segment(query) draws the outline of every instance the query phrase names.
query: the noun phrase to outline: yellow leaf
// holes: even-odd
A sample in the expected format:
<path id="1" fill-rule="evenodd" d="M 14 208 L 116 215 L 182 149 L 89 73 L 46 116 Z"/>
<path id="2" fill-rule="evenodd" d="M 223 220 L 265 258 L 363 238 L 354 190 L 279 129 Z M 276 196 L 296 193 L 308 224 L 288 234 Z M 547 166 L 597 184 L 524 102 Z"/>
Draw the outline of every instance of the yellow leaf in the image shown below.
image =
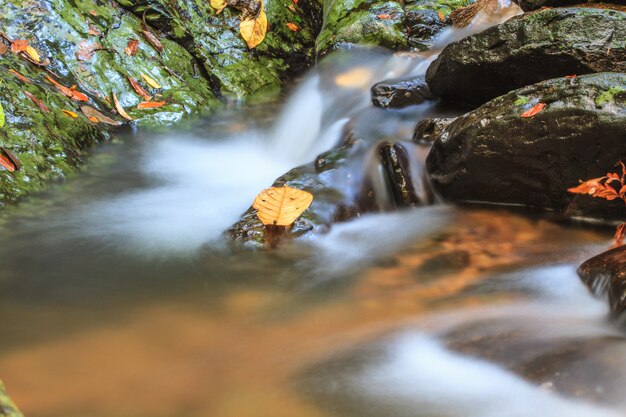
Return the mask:
<path id="1" fill-rule="evenodd" d="M 262 42 L 266 34 L 268 21 L 267 20 L 267 16 L 264 9 L 263 3 L 261 1 L 260 10 L 257 16 L 253 18 L 246 18 L 240 22 L 240 33 L 250 49 L 254 48 Z"/>
<path id="2" fill-rule="evenodd" d="M 369 87 L 371 83 L 373 75 L 371 70 L 367 68 L 361 68 L 357 67 L 340 74 L 335 78 L 335 85 L 342 87 L 353 87 L 351 88 Z"/>
<path id="3" fill-rule="evenodd" d="M 147 75 L 146 75 L 142 73 L 141 75 L 142 77 L 146 82 L 149 85 L 153 88 L 157 89 L 161 88 L 161 87 L 157 81 Z"/>
<path id="4" fill-rule="evenodd" d="M 25 52 L 29 55 L 31 59 L 38 63 L 40 62 L 40 58 L 38 52 L 31 46 L 27 46 L 25 50 Z"/>
<path id="5" fill-rule="evenodd" d="M 75 112 L 63 109 L 63 113 L 70 117 L 74 118 L 78 118 L 78 116 Z"/>
<path id="6" fill-rule="evenodd" d="M 224 0 L 210 0 L 210 4 L 215 10 L 217 15 L 218 14 L 227 6 L 227 4 L 225 0 Z"/>
<path id="7" fill-rule="evenodd" d="M 125 110 L 121 105 L 114 91 L 113 93 L 112 91 L 113 101 L 116 109 L 120 116 L 121 116 L 127 120 L 132 121 L 133 119 Z"/>
<path id="8" fill-rule="evenodd" d="M 264 225 L 289 226 L 308 208 L 313 200 L 313 195 L 305 191 L 290 187 L 286 186 L 282 187 L 273 187 L 263 190 L 255 199 L 253 206 L 257 211 L 257 216 Z"/>

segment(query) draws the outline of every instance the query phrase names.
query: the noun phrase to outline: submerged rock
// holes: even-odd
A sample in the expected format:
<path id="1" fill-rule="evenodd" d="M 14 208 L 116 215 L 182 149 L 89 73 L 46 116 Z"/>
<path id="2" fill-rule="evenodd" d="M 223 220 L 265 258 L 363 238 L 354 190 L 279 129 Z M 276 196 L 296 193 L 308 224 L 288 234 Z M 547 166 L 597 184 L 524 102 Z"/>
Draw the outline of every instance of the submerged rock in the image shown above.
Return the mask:
<path id="1" fill-rule="evenodd" d="M 567 189 L 577 185 L 579 180 L 601 177 L 620 160 L 626 160 L 626 143 L 623 138 L 626 127 L 626 73 L 601 73 L 569 79 L 563 78 L 546 81 L 517 90 L 493 100 L 476 110 L 459 117 L 447 127 L 435 141 L 427 160 L 427 168 L 433 188 L 446 200 L 456 202 L 472 202 L 527 206 L 540 209 L 561 211 L 569 216 L 583 216 L 607 219 L 619 219 L 624 217 L 624 207 L 621 201 L 610 202 L 585 195 L 575 196 L 568 193 Z M 540 103 L 545 103 L 545 108 L 533 117 L 520 116 Z"/>
<path id="2" fill-rule="evenodd" d="M 386 108 L 399 108 L 422 103 L 432 97 L 428 87 L 423 77 L 414 77 L 414 78 L 402 80 L 389 80 L 377 83 L 371 88 L 372 101 L 375 106 Z"/>
<path id="3" fill-rule="evenodd" d="M 593 293 L 599 296 L 606 296 L 608 299 L 611 315 L 617 318 L 621 316 L 626 309 L 626 246 L 621 246 L 616 248 L 609 250 L 586 261 L 578 268 L 578 273 L 582 280 Z"/>
<path id="4" fill-rule="evenodd" d="M 502 24 L 448 45 L 428 69 L 426 79 L 433 94 L 448 100 L 471 105 L 480 104 L 517 88 L 551 78 L 600 72 L 626 72 L 626 13 L 613 10 L 584 8 L 560 8 L 544 10 L 514 18 Z"/>

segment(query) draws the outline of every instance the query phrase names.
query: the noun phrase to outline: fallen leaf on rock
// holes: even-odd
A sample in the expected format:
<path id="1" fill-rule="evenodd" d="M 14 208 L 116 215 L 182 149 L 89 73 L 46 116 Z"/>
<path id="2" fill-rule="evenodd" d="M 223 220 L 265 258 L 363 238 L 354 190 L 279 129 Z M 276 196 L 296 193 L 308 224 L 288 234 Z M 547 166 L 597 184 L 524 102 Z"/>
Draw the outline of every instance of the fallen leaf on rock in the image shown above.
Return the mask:
<path id="1" fill-rule="evenodd" d="M 32 81 L 16 71 L 12 69 L 7 70 L 23 82 L 28 84 L 32 84 Z"/>
<path id="2" fill-rule="evenodd" d="M 241 35 L 246 42 L 249 48 L 252 49 L 259 45 L 264 40 L 268 26 L 267 17 L 262 0 L 261 2 L 259 12 L 255 17 L 250 17 L 243 19 L 240 23 L 240 31 Z"/>
<path id="3" fill-rule="evenodd" d="M 88 33 L 90 35 L 98 36 L 102 36 L 103 34 L 101 31 L 91 24 L 89 24 L 89 28 Z"/>
<path id="4" fill-rule="evenodd" d="M 577 77 L 577 75 L 569 75 L 564 77 L 567 79 L 573 79 Z"/>
<path id="5" fill-rule="evenodd" d="M 380 14 L 376 16 L 378 19 L 387 20 L 385 19 L 390 19 L 393 17 L 389 14 Z"/>
<path id="6" fill-rule="evenodd" d="M 367 68 L 361 67 L 357 67 L 340 74 L 335 78 L 335 85 L 342 87 L 363 87 L 371 85 L 371 79 L 373 75 L 371 70 Z"/>
<path id="7" fill-rule="evenodd" d="M 138 51 L 139 41 L 135 39 L 130 39 L 128 42 L 127 46 L 125 49 L 125 54 L 129 56 L 134 56 Z"/>
<path id="8" fill-rule="evenodd" d="M 547 105 L 544 103 L 539 103 L 537 104 L 527 111 L 521 114 L 520 117 L 527 118 L 533 117 L 534 116 L 543 110 Z"/>
<path id="9" fill-rule="evenodd" d="M 227 6 L 227 2 L 224 0 L 210 0 L 210 5 L 215 9 L 216 13 L 217 14 L 218 14 Z"/>
<path id="10" fill-rule="evenodd" d="M 264 225 L 285 226 L 289 226 L 309 207 L 313 200 L 313 195 L 305 191 L 290 187 L 285 186 L 283 187 L 273 187 L 263 190 L 254 200 L 253 206 L 257 211 L 257 216 Z"/>
<path id="11" fill-rule="evenodd" d="M 624 237 L 624 236 L 626 232 L 626 223 L 622 223 L 616 227 L 616 230 L 614 236 L 614 243 L 613 247 L 617 247 L 623 245 Z"/>
<path id="12" fill-rule="evenodd" d="M 287 23 L 286 26 L 291 30 L 295 32 L 300 30 L 300 29 L 296 24 L 292 23 Z"/>
<path id="13" fill-rule="evenodd" d="M 89 13 L 93 16 L 97 16 L 97 12 L 94 10 L 90 10 Z"/>
<path id="14" fill-rule="evenodd" d="M 63 113 L 72 118 L 78 118 L 78 114 L 72 111 L 63 109 Z"/>
<path id="15" fill-rule="evenodd" d="M 147 84 L 153 88 L 158 89 L 162 88 L 161 87 L 159 83 L 148 75 L 142 73 L 141 75 L 144 80 L 145 80 Z"/>
<path id="16" fill-rule="evenodd" d="M 138 81 L 133 78 L 129 76 L 127 76 L 128 79 L 135 92 L 146 100 L 150 100 L 152 98 L 151 97 L 148 93 L 138 82 Z"/>
<path id="17" fill-rule="evenodd" d="M 142 34 L 144 37 L 153 47 L 156 50 L 160 53 L 164 50 L 164 48 L 161 42 L 155 34 L 150 31 L 145 19 L 146 13 L 148 9 L 146 9 L 143 14 L 142 19 Z"/>
<path id="18" fill-rule="evenodd" d="M 138 109 L 145 109 L 158 108 L 164 106 L 166 103 L 166 101 L 160 101 L 156 102 L 152 101 L 145 101 L 147 102 L 142 102 L 137 105 Z"/>
<path id="19" fill-rule="evenodd" d="M 1 165 L 11 172 L 18 171 L 21 169 L 21 163 L 18 157 L 14 154 L 8 149 L 4 147 L 0 147 L 0 151 L 3 151 L 0 154 L 0 159 L 2 159 Z"/>
<path id="20" fill-rule="evenodd" d="M 78 48 L 76 52 L 76 58 L 81 61 L 86 61 L 92 58 L 95 51 L 104 49 L 103 46 L 97 43 L 93 43 L 87 40 L 84 40 L 79 43 Z"/>
<path id="21" fill-rule="evenodd" d="M 75 90 L 75 86 L 70 88 L 64 86 L 59 83 L 50 77 L 46 75 L 45 78 L 55 86 L 61 93 L 70 98 L 77 101 L 89 101 L 89 98 L 84 94 Z"/>
<path id="22" fill-rule="evenodd" d="M 29 45 L 27 40 L 21 40 L 17 39 L 12 41 L 11 46 L 11 51 L 14 53 L 24 52 Z"/>
<path id="23" fill-rule="evenodd" d="M 446 18 L 446 17 L 442 11 L 439 11 L 438 14 L 439 17 L 442 22 L 445 22 Z"/>
<path id="24" fill-rule="evenodd" d="M 23 92 L 27 98 L 28 97 L 33 103 L 37 105 L 42 112 L 46 113 L 50 111 L 45 104 L 38 99 L 31 93 L 27 91 L 23 91 Z"/>
<path id="25" fill-rule="evenodd" d="M 121 105 L 115 93 L 115 92 L 112 93 L 114 105 L 117 111 L 120 115 L 121 116 L 127 120 L 131 121 L 134 120 L 124 109 Z"/>
<path id="26" fill-rule="evenodd" d="M 2 42 L 0 40 L 0 55 L 4 55 L 8 51 L 8 47 Z"/>
<path id="27" fill-rule="evenodd" d="M 99 111 L 91 106 L 84 105 L 80 107 L 80 108 L 83 113 L 93 122 L 101 122 L 109 125 L 118 126 L 122 124 L 122 123 L 107 116 L 103 114 Z"/>

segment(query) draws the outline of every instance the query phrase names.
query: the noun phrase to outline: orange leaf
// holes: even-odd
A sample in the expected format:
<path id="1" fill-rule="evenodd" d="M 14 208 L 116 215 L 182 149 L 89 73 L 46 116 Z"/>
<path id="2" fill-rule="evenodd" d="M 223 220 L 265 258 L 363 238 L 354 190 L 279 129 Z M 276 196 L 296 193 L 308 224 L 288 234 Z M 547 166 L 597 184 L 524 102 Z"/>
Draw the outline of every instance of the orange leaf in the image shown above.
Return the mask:
<path id="1" fill-rule="evenodd" d="M 155 102 L 149 101 L 145 101 L 147 102 L 142 102 L 137 105 L 138 109 L 143 109 L 158 108 L 164 106 L 166 103 L 166 101 Z"/>
<path id="2" fill-rule="evenodd" d="M 130 39 L 125 50 L 126 55 L 130 56 L 134 56 L 138 51 L 139 41 L 135 39 Z"/>
<path id="3" fill-rule="evenodd" d="M 393 17 L 389 14 L 380 14 L 376 16 L 378 19 L 390 19 Z"/>
<path id="4" fill-rule="evenodd" d="M 623 245 L 624 236 L 626 232 L 626 223 L 623 223 L 618 226 L 617 227 L 614 236 L 614 242 L 615 240 L 613 247 L 617 247 Z"/>
<path id="5" fill-rule="evenodd" d="M 69 88 L 62 85 L 50 77 L 46 75 L 45 78 L 55 86 L 61 93 L 70 98 L 77 101 L 89 101 L 89 99 L 86 95 L 75 90 L 75 87 Z"/>
<path id="6" fill-rule="evenodd" d="M 46 113 L 50 111 L 44 103 L 37 99 L 34 95 L 27 91 L 23 91 L 24 94 L 39 107 L 42 112 Z"/>
<path id="7" fill-rule="evenodd" d="M 438 15 L 441 21 L 445 21 L 446 19 L 446 18 L 443 12 L 439 10 Z"/>
<path id="8" fill-rule="evenodd" d="M 129 76 L 127 76 L 128 79 L 135 92 L 146 100 L 150 100 L 152 98 L 151 97 L 148 93 L 138 82 L 138 81 L 133 78 Z"/>
<path id="9" fill-rule="evenodd" d="M 27 40 L 13 40 L 11 44 L 11 50 L 13 53 L 17 53 L 26 51 L 26 50 L 29 45 Z"/>
<path id="10" fill-rule="evenodd" d="M 100 36 L 104 34 L 98 29 L 94 26 L 90 24 L 89 27 L 88 33 L 89 35 Z"/>
<path id="11" fill-rule="evenodd" d="M 1 40 L 0 42 L 0 55 L 4 55 L 8 50 L 8 48 Z"/>
<path id="12" fill-rule="evenodd" d="M 577 77 L 577 75 L 569 75 L 564 77 L 567 79 L 573 79 Z"/>
<path id="13" fill-rule="evenodd" d="M 13 163 L 14 169 L 19 171 L 21 168 L 21 163 L 18 157 L 12 152 L 8 149 L 4 147 L 0 147 L 0 149 L 4 154 L 5 158 L 6 157 Z"/>
<path id="14" fill-rule="evenodd" d="M 94 10 L 90 10 L 89 13 L 93 16 L 97 16 L 97 12 Z"/>
<path id="15" fill-rule="evenodd" d="M 28 84 L 32 84 L 32 81 L 19 73 L 16 71 L 12 69 L 7 70 L 23 82 Z"/>
<path id="16" fill-rule="evenodd" d="M 14 172 L 16 167 L 13 163 L 9 158 L 2 154 L 0 154 L 0 166 L 4 167 L 7 171 Z"/>
<path id="17" fill-rule="evenodd" d="M 537 104 L 527 111 L 521 114 L 521 117 L 525 118 L 529 118 L 534 116 L 543 110 L 547 105 L 544 103 L 539 103 Z"/>
<path id="18" fill-rule="evenodd" d="M 290 30 L 295 31 L 293 32 L 299 31 L 299 27 L 296 24 L 292 23 L 286 23 L 286 25 Z"/>
<path id="19" fill-rule="evenodd" d="M 88 116 L 88 119 L 92 122 L 97 124 L 98 123 L 99 123 L 98 117 L 97 119 L 95 116 Z"/>
<path id="20" fill-rule="evenodd" d="M 292 0 L 294 4 L 298 5 L 296 4 L 298 4 L 298 0 Z"/>

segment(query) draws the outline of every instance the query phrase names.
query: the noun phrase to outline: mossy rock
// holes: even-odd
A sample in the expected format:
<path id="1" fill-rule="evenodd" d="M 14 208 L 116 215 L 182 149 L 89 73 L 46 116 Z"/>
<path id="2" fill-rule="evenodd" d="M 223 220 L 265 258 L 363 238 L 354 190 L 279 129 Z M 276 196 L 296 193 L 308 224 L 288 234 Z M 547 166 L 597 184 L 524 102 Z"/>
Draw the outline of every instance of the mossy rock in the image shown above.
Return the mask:
<path id="1" fill-rule="evenodd" d="M 3 385 L 2 381 L 0 381 L 0 416 L 5 417 L 23 417 L 23 415 L 12 401 L 8 396 Z"/>
<path id="2" fill-rule="evenodd" d="M 316 0 L 301 0 L 297 2 L 290 0 L 266 0 L 264 5 L 268 18 L 269 30 L 264 40 L 255 48 L 250 50 L 239 33 L 240 11 L 227 6 L 218 16 L 208 1 L 200 0 L 191 1 L 143 0 L 138 1 L 118 0 L 118 2 L 138 16 L 146 15 L 146 20 L 186 47 L 202 65 L 202 69 L 213 82 L 216 89 L 223 96 L 236 99 L 259 95 L 275 94 L 279 92 L 285 79 L 291 75 L 300 73 L 314 63 L 314 46 L 321 20 L 321 4 Z M 297 30 L 289 29 L 288 23 L 296 25 Z"/>

